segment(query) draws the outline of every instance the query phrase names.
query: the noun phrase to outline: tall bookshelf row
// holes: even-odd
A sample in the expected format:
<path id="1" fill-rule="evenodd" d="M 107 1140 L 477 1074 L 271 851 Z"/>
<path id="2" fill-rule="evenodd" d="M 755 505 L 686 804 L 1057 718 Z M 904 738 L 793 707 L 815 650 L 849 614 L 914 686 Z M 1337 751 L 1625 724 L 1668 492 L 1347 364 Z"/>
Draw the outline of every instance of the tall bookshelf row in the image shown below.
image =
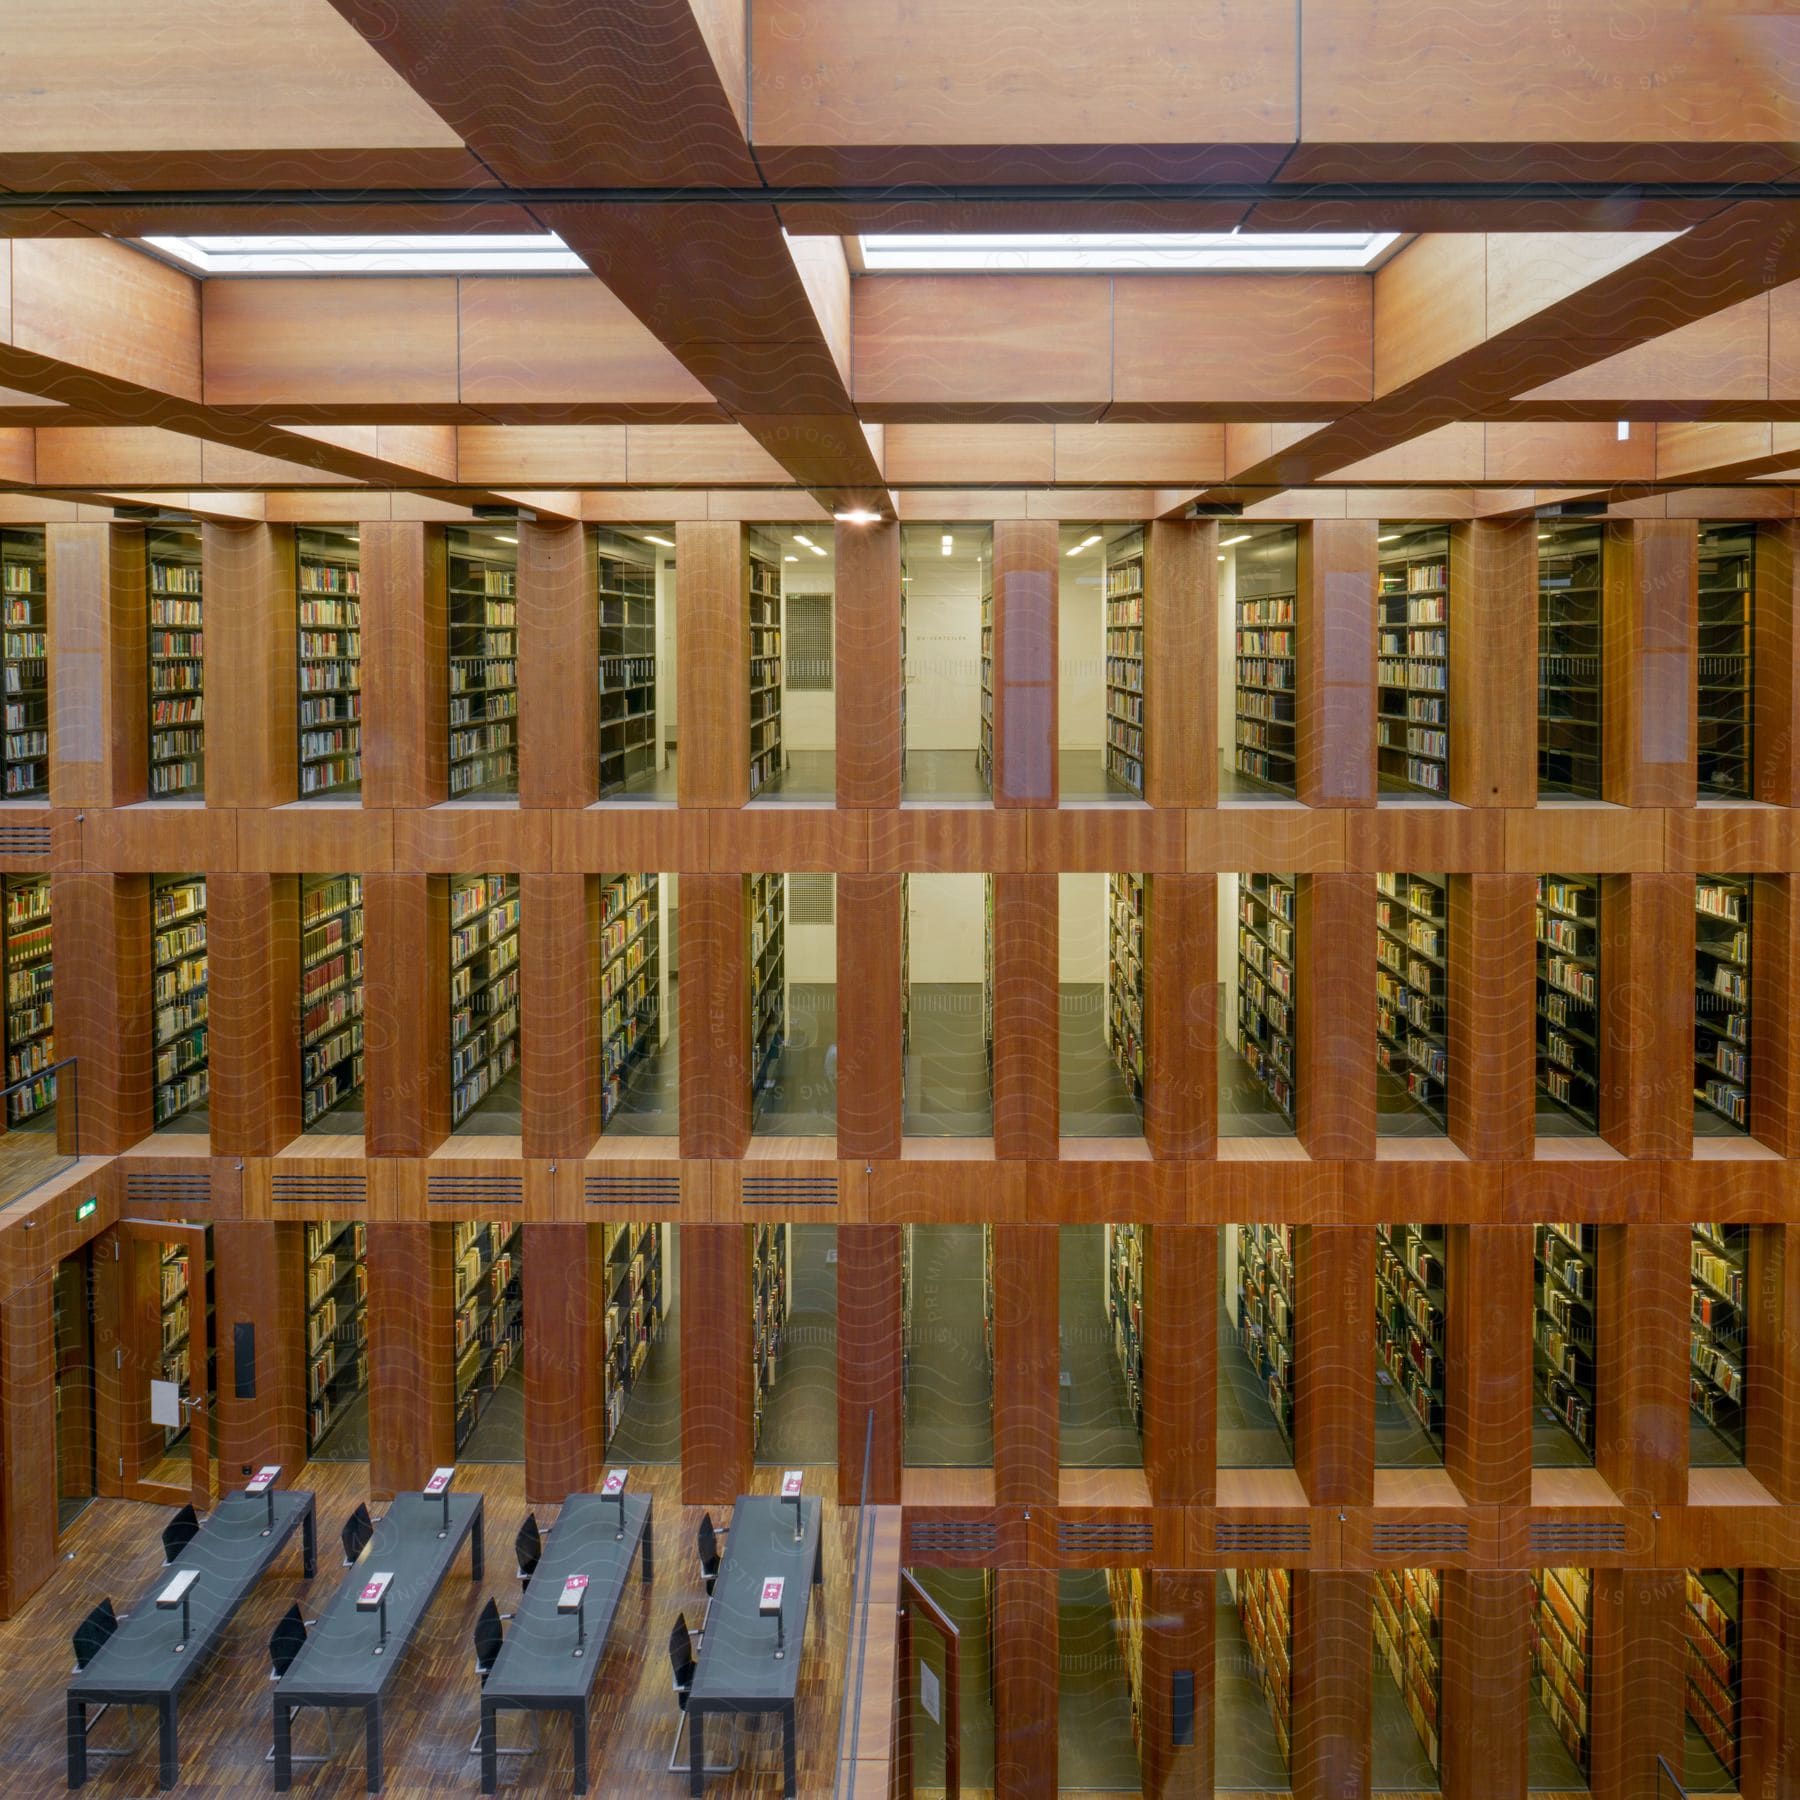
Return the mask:
<path id="1" fill-rule="evenodd" d="M 1589 1131 L 1597 1130 L 1599 1083 L 1600 890 L 1593 877 L 1548 872 L 1538 878 L 1536 912 L 1536 1053 L 1538 1090 L 1556 1109 Z"/>
<path id="2" fill-rule="evenodd" d="M 519 886 L 516 874 L 482 874 L 452 879 L 450 891 L 450 969 L 452 1125 L 460 1124 L 515 1067 L 518 1057 L 520 1014 L 518 958 Z"/>
<path id="3" fill-rule="evenodd" d="M 146 532 L 148 633 L 149 791 L 153 798 L 202 798 L 204 794 L 204 663 L 201 531 L 196 525 L 155 526 Z"/>
<path id="4" fill-rule="evenodd" d="M 1534 1600 L 1532 1642 L 1533 1682 L 1537 1698 L 1570 1756 L 1584 1777 L 1589 1771 L 1589 1705 L 1590 1683 L 1588 1660 L 1592 1614 L 1590 1570 L 1556 1567 L 1533 1570 Z"/>
<path id="5" fill-rule="evenodd" d="M 995 734 L 994 588 L 992 558 L 990 554 L 983 559 L 979 620 L 979 720 L 976 759 L 978 772 L 984 789 L 991 793 L 993 785 Z"/>
<path id="6" fill-rule="evenodd" d="M 1296 986 L 1294 969 L 1295 885 L 1281 875 L 1242 873 L 1238 877 L 1238 985 L 1237 1018 L 1239 1051 L 1254 1076 L 1290 1124 L 1294 1121 L 1295 1094 Z"/>
<path id="7" fill-rule="evenodd" d="M 753 1332 L 752 1345 L 752 1446 L 760 1446 L 766 1402 L 774 1385 L 789 1301 L 789 1260 L 788 1225 L 777 1222 L 750 1226 L 751 1244 L 750 1271 Z"/>
<path id="8" fill-rule="evenodd" d="M 1250 1648 L 1253 1665 L 1268 1704 L 1283 1768 L 1291 1767 L 1292 1699 L 1291 1637 L 1291 1577 L 1285 1568 L 1238 1568 L 1234 1573 L 1237 1609 Z"/>
<path id="9" fill-rule="evenodd" d="M 1240 1347 L 1261 1384 L 1273 1418 L 1290 1451 L 1293 1445 L 1294 1274 L 1292 1225 L 1239 1224 L 1238 1230 L 1238 1334 Z"/>
<path id="10" fill-rule="evenodd" d="M 1144 533 L 1136 531 L 1109 547 L 1105 573 L 1105 648 L 1106 774 L 1142 798 L 1144 791 L 1144 703 L 1145 638 L 1144 633 Z"/>
<path id="11" fill-rule="evenodd" d="M 159 1270 L 160 1324 L 161 1340 L 159 1378 L 175 1385 L 184 1402 L 191 1394 L 194 1306 L 205 1303 L 193 1286 L 190 1254 L 184 1245 L 166 1244 L 162 1245 Z M 162 1428 L 165 1455 L 187 1435 L 186 1411 L 178 1415 L 182 1423 Z"/>
<path id="12" fill-rule="evenodd" d="M 522 1303 L 519 1225 L 508 1221 L 466 1221 L 454 1225 L 454 1384 L 455 1448 L 459 1455 L 484 1412 L 514 1364 L 522 1341 Z"/>
<path id="13" fill-rule="evenodd" d="M 307 1362 L 307 1446 L 309 1455 L 368 1388 L 366 1234 L 361 1221 L 308 1221 L 303 1227 Z"/>
<path id="14" fill-rule="evenodd" d="M 641 1376 L 664 1319 L 662 1227 L 653 1221 L 627 1220 L 609 1224 L 604 1264 L 606 1291 L 605 1322 L 606 1352 L 604 1401 L 607 1440 L 618 1430 L 629 1397 Z"/>
<path id="15" fill-rule="evenodd" d="M 1143 1743 L 1145 1594 L 1144 1571 L 1136 1567 L 1113 1567 L 1106 1570 L 1107 1588 L 1113 1616 L 1114 1631 L 1124 1669 L 1129 1700 L 1133 1741 L 1141 1755 Z"/>
<path id="16" fill-rule="evenodd" d="M 154 1077 L 153 1119 L 159 1130 L 184 1115 L 204 1108 L 209 1093 L 206 886 L 204 875 L 185 874 L 154 877 L 151 890 Z"/>
<path id="17" fill-rule="evenodd" d="M 749 949 L 752 1095 L 760 1097 L 770 1079 L 785 1029 L 786 1009 L 785 939 L 786 935 L 786 884 L 780 873 L 752 874 L 746 878 Z"/>
<path id="18" fill-rule="evenodd" d="M 1690 1407 L 1700 1429 L 1690 1433 L 1691 1460 L 1704 1466 L 1742 1464 L 1745 1451 L 1745 1305 L 1748 1281 L 1748 1228 L 1716 1222 L 1696 1222 L 1691 1225 L 1690 1258 Z"/>
<path id="19" fill-rule="evenodd" d="M 1378 780 L 1383 789 L 1421 792 L 1442 798 L 1447 795 L 1449 766 L 1448 651 L 1449 535 L 1443 526 L 1383 532 L 1387 543 L 1379 557 L 1377 697 Z"/>
<path id="20" fill-rule="evenodd" d="M 983 960 L 982 1027 L 986 1066 L 991 1093 L 995 1055 L 995 895 L 994 878 L 991 873 L 983 875 L 983 929 L 984 935 Z"/>
<path id="21" fill-rule="evenodd" d="M 1601 792 L 1601 665 L 1603 632 L 1602 533 L 1597 525 L 1548 523 L 1538 536 L 1539 624 L 1538 767 L 1540 793 L 1598 800 Z"/>
<path id="22" fill-rule="evenodd" d="M 1136 1427 L 1142 1435 L 1144 1410 L 1146 1245 L 1144 1228 L 1133 1224 L 1106 1225 L 1104 1238 L 1107 1276 L 1106 1309 L 1114 1346 Z"/>
<path id="23" fill-rule="evenodd" d="M 1116 872 L 1108 876 L 1108 951 L 1106 1037 L 1113 1059 L 1140 1110 L 1143 1104 L 1145 1068 L 1145 882 L 1142 873 Z"/>
<path id="24" fill-rule="evenodd" d="M 1376 1343 L 1379 1379 L 1385 1379 L 1441 1455 L 1444 1447 L 1446 1324 L 1444 1227 L 1407 1222 L 1378 1224 L 1376 1259 Z"/>
<path id="25" fill-rule="evenodd" d="M 1744 1134 L 1750 1129 L 1751 891 L 1747 878 L 1708 874 L 1695 879 L 1696 955 L 1694 1015 L 1694 1097 L 1702 1129 L 1731 1129 Z"/>
<path id="26" fill-rule="evenodd" d="M 1374 1583 L 1374 1636 L 1378 1658 L 1393 1681 L 1433 1769 L 1440 1767 L 1439 1741 L 1441 1617 L 1438 1573 L 1428 1568 L 1389 1568 L 1377 1570 Z"/>
<path id="27" fill-rule="evenodd" d="M 659 1040 L 661 1000 L 660 885 L 655 873 L 620 873 L 605 877 L 602 891 L 600 937 L 600 992 L 603 1044 L 602 1128 L 609 1123 L 621 1105 L 633 1066 L 647 1056 Z"/>
<path id="28" fill-rule="evenodd" d="M 517 553 L 514 535 L 484 528 L 451 527 L 447 534 L 450 743 L 450 797 L 513 797 L 517 791 Z"/>
<path id="29" fill-rule="evenodd" d="M 1447 1127 L 1448 1040 L 1447 1035 L 1448 922 L 1449 888 L 1443 875 L 1408 872 L 1377 872 L 1377 1029 L 1376 1062 L 1415 1107 L 1442 1129 Z"/>
<path id="30" fill-rule="evenodd" d="M 748 593 L 750 648 L 749 679 L 750 761 L 750 793 L 753 797 L 779 775 L 784 765 L 782 721 L 782 598 L 779 562 L 752 547 L 748 555 Z"/>
<path id="31" fill-rule="evenodd" d="M 621 793 L 655 775 L 658 749 L 656 616 L 658 576 L 653 555 L 642 545 L 610 534 L 603 535 L 596 563 L 599 640 L 599 790 L 602 795 Z"/>
<path id="32" fill-rule="evenodd" d="M 302 1125 L 307 1129 L 360 1093 L 364 1080 L 362 877 L 354 873 L 306 877 L 301 884 L 301 983 Z"/>
<path id="33" fill-rule="evenodd" d="M 353 525 L 340 527 L 300 527 L 296 532 L 298 648 L 298 762 L 301 799 L 359 795 L 362 769 L 361 704 L 360 530 Z"/>
<path id="34" fill-rule="evenodd" d="M 55 1105 L 57 1077 L 50 1072 L 55 1062 L 51 898 L 51 884 L 48 876 L 11 876 L 4 881 L 5 1044 L 8 1087 L 18 1086 L 8 1097 L 7 1124 L 18 1125 Z"/>
<path id="35" fill-rule="evenodd" d="M 4 607 L 3 659 L 4 734 L 0 741 L 0 784 L 8 800 L 48 800 L 48 752 L 47 573 L 44 532 L 0 529 L 0 606 Z"/>
<path id="36" fill-rule="evenodd" d="M 1597 1228 L 1591 1224 L 1549 1223 L 1536 1226 L 1533 1346 L 1535 1398 L 1547 1417 L 1559 1424 L 1587 1463 L 1594 1458 L 1596 1401 L 1595 1356 L 1596 1337 Z"/>
<path id="37" fill-rule="evenodd" d="M 1238 554 L 1235 566 L 1235 771 L 1252 782 L 1292 795 L 1296 787 L 1296 661 L 1297 535 L 1288 529 L 1260 539 Z"/>
<path id="38" fill-rule="evenodd" d="M 1698 545 L 1697 756 L 1698 793 L 1703 797 L 1746 798 L 1751 796 L 1754 722 L 1753 679 L 1755 568 L 1755 527 L 1745 523 L 1701 526 Z"/>
<path id="39" fill-rule="evenodd" d="M 1685 1712 L 1731 1781 L 1739 1775 L 1739 1708 L 1741 1693 L 1740 1629 L 1742 1597 L 1741 1570 L 1688 1568 L 1685 1572 Z"/>

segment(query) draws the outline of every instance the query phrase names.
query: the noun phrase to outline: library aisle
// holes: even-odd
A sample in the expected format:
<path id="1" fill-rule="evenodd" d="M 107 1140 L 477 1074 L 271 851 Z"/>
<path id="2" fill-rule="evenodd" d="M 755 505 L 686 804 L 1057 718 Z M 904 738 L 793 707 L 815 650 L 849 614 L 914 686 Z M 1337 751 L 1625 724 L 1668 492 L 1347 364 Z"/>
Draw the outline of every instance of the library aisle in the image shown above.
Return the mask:
<path id="1" fill-rule="evenodd" d="M 661 1277 L 657 1294 L 663 1308 L 643 1360 L 626 1393 L 620 1419 L 607 1444 L 608 1460 L 623 1464 L 666 1464 L 680 1461 L 680 1230 L 673 1225 L 656 1227 L 660 1239 Z"/>
<path id="2" fill-rule="evenodd" d="M 1060 801 L 1065 806 L 1142 803 L 1143 795 L 1143 719 L 1142 528 L 1064 525 L 1059 536 L 1057 643 L 1059 660 L 1058 777 Z M 1116 584 L 1120 599 L 1107 599 Z"/>
<path id="3" fill-rule="evenodd" d="M 1217 1376 L 1217 1461 L 1220 1468 L 1289 1468 L 1294 1464 L 1287 1423 L 1291 1415 L 1291 1313 L 1281 1267 L 1286 1258 L 1270 1241 L 1278 1233 L 1284 1241 L 1291 1228 L 1229 1225 L 1220 1226 Z"/>
<path id="4" fill-rule="evenodd" d="M 755 1461 L 773 1465 L 834 1464 L 837 1457 L 837 1234 L 834 1226 L 790 1224 L 775 1229 L 784 1234 L 787 1263 L 785 1318 L 778 1331 L 776 1372 L 763 1406 Z"/>
<path id="5" fill-rule="evenodd" d="M 988 1138 L 993 1135 L 991 877 L 975 874 L 920 873 L 902 876 L 904 928 L 902 963 L 903 1136 Z"/>
<path id="6" fill-rule="evenodd" d="M 1295 796 L 1296 765 L 1297 574 L 1298 532 L 1291 526 L 1248 526 L 1225 533 L 1219 539 L 1217 706 L 1220 763 L 1218 793 L 1221 804 Z"/>
<path id="7" fill-rule="evenodd" d="M 905 1462 L 912 1466 L 979 1467 L 993 1464 L 994 1444 L 986 1239 L 989 1228 L 978 1225 L 914 1225 L 906 1228 L 903 1277 L 905 1349 Z"/>
<path id="8" fill-rule="evenodd" d="M 1065 1569 L 1058 1573 L 1059 1696 L 1058 1701 L 1058 1787 L 1061 1792 L 1098 1792 L 1117 1796 L 1141 1791 L 1129 1682 L 1115 1623 L 1114 1608 L 1106 1571 Z"/>
<path id="9" fill-rule="evenodd" d="M 985 805 L 992 803 L 982 751 L 991 727 L 991 634 L 992 532 L 987 526 L 920 524 L 902 527 L 901 649 L 903 676 L 901 707 L 902 803 L 936 806 Z"/>
<path id="10" fill-rule="evenodd" d="M 995 1728 L 991 1623 L 992 1571 L 974 1569 L 924 1568 L 912 1570 L 920 1585 L 947 1616 L 958 1632 L 960 1707 L 960 1781 L 964 1796 L 992 1792 L 995 1775 Z M 941 1800 L 944 1790 L 944 1726 L 913 1708 L 914 1800 Z M 915 1631 L 913 1642 L 917 1658 L 942 1683 L 946 1675 L 942 1643 L 934 1630 Z"/>
<path id="11" fill-rule="evenodd" d="M 1141 1035 L 1143 969 L 1140 936 L 1128 940 L 1112 931 L 1113 888 L 1135 878 L 1063 873 L 1059 879 L 1059 1047 L 1060 1133 L 1069 1137 L 1136 1137 L 1142 1134 L 1141 1086 L 1135 1053 Z M 1142 882 L 1136 881 L 1136 924 L 1142 925 Z M 1121 998 L 1117 1015 L 1111 1007 L 1115 994 Z"/>
<path id="12" fill-rule="evenodd" d="M 1080 1224 L 1060 1227 L 1060 1460 L 1064 1467 L 1133 1468 L 1142 1466 L 1142 1441 L 1109 1306 L 1108 1226 Z"/>
<path id="13" fill-rule="evenodd" d="M 836 1133 L 837 1027 L 835 876 L 822 874 L 749 876 L 745 905 L 749 916 L 753 1079 L 753 1133 L 770 1136 L 831 1137 Z"/>
<path id="14" fill-rule="evenodd" d="M 1234 1589 L 1244 1579 L 1242 1571 L 1222 1569 L 1216 1575 L 1214 1627 L 1214 1788 L 1219 1791 L 1235 1790 L 1290 1791 L 1291 1785 L 1286 1758 L 1264 1686 L 1265 1664 L 1249 1643 Z"/>
<path id="15" fill-rule="evenodd" d="M 1217 879 L 1217 970 L 1222 989 L 1219 1016 L 1218 1088 L 1219 1132 L 1224 1137 L 1293 1136 L 1297 986 L 1292 945 L 1297 893 L 1293 875 L 1224 871 Z"/>

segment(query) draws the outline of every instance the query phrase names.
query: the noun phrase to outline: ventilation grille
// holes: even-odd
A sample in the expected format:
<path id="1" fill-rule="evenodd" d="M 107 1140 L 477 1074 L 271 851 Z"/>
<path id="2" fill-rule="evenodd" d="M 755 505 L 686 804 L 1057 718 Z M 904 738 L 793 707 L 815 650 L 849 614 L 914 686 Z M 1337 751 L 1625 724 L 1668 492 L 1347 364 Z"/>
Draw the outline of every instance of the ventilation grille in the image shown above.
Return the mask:
<path id="1" fill-rule="evenodd" d="M 128 1172 L 125 1177 L 125 1200 L 127 1204 L 204 1204 L 211 1200 L 210 1171 L 196 1173 Z"/>
<path id="2" fill-rule="evenodd" d="M 523 1195 L 523 1179 L 521 1175 L 488 1176 L 446 1174 L 427 1176 L 427 1204 L 468 1205 L 480 1207 L 521 1205 Z"/>
<path id="3" fill-rule="evenodd" d="M 927 1561 L 935 1555 L 973 1558 L 997 1556 L 999 1548 L 999 1526 L 992 1520 L 949 1519 L 939 1520 L 911 1519 L 908 1525 L 909 1559 Z"/>
<path id="4" fill-rule="evenodd" d="M 1234 1522 L 1219 1520 L 1215 1522 L 1215 1551 L 1222 1555 L 1264 1555 L 1283 1554 L 1308 1555 L 1312 1551 L 1310 1520 L 1302 1519 L 1294 1522 Z"/>
<path id="5" fill-rule="evenodd" d="M 271 1176 L 271 1198 L 273 1202 L 320 1205 L 339 1207 L 362 1206 L 367 1200 L 366 1177 L 357 1174 L 327 1175 L 277 1173 Z"/>
<path id="6" fill-rule="evenodd" d="M 679 1175 L 589 1175 L 584 1178 L 584 1193 L 587 1204 L 615 1208 L 634 1205 L 679 1206 L 681 1198 L 681 1179 Z"/>
<path id="7" fill-rule="evenodd" d="M 1379 1555 L 1459 1555 L 1467 1553 L 1471 1541 L 1467 1522 L 1446 1520 L 1433 1522 L 1375 1523 L 1371 1530 L 1371 1551 Z"/>
<path id="8" fill-rule="evenodd" d="M 1149 1555 L 1153 1549 L 1153 1528 L 1148 1521 L 1073 1521 L 1059 1518 L 1057 1522 L 1057 1544 L 1060 1555 Z"/>
<path id="9" fill-rule="evenodd" d="M 787 877 L 788 918 L 790 923 L 829 925 L 835 923 L 835 877 L 828 873 L 794 873 Z M 829 688 L 830 681 L 828 676 L 822 686 Z"/>
<path id="10" fill-rule="evenodd" d="M 745 1205 L 835 1206 L 839 1200 L 837 1176 L 747 1176 L 742 1177 L 742 1198 Z"/>
<path id="11" fill-rule="evenodd" d="M 34 824 L 8 822 L 0 824 L 0 856 L 37 858 L 48 857 L 51 847 L 51 832 L 48 823 Z"/>
<path id="12" fill-rule="evenodd" d="M 1627 1549 L 1625 1521 L 1546 1521 L 1532 1524 L 1529 1528 L 1529 1546 L 1532 1553 L 1555 1554 L 1623 1554 Z"/>

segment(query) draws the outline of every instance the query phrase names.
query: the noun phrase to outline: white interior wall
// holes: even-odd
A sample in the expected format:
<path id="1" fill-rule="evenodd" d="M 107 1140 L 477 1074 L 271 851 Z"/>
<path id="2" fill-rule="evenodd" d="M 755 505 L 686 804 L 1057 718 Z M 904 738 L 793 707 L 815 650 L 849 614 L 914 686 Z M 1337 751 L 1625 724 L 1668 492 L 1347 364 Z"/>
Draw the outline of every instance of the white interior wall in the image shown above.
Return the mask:
<path id="1" fill-rule="evenodd" d="M 1097 543 L 1088 551 L 1058 558 L 1059 595 L 1058 646 L 1060 681 L 1058 699 L 1058 748 L 1101 753 L 1104 742 L 1104 653 L 1103 546 Z"/>
<path id="2" fill-rule="evenodd" d="M 792 689 L 786 685 L 788 643 L 784 605 L 782 720 L 782 739 L 785 752 L 835 750 L 835 693 L 828 689 Z M 834 558 L 817 558 L 803 548 L 800 562 L 783 565 L 782 597 L 823 594 L 829 601 L 834 591 Z"/>
<path id="3" fill-rule="evenodd" d="M 959 539 L 951 557 L 942 557 L 936 545 L 908 548 L 906 695 L 907 750 L 965 750 L 973 754 L 979 743 L 980 703 L 980 599 L 983 565 L 971 533 L 967 552 Z"/>
<path id="4" fill-rule="evenodd" d="M 1059 982 L 1064 985 L 1104 985 L 1107 972 L 1107 877 L 1105 873 L 1064 873 L 1059 876 Z"/>
<path id="5" fill-rule="evenodd" d="M 786 928 L 786 979 L 789 984 L 836 984 L 836 924 L 796 924 L 789 905 Z M 784 876 L 784 887 L 791 878 Z"/>
<path id="6" fill-rule="evenodd" d="M 908 881 L 908 972 L 911 983 L 982 983 L 985 974 L 984 877 L 978 873 L 913 874 Z"/>
<path id="7" fill-rule="evenodd" d="M 1219 1264 L 1225 1309 L 1232 1326 L 1237 1327 L 1239 1314 L 1238 1291 L 1238 1234 L 1235 1226 L 1227 1224 L 1219 1229 Z"/>
<path id="8" fill-rule="evenodd" d="M 1220 1023 L 1228 1043 L 1235 1049 L 1238 1045 L 1237 1015 L 1239 986 L 1237 947 L 1237 926 L 1239 878 L 1237 872 L 1221 872 L 1217 878 L 1217 954 L 1218 976 L 1222 984 Z"/>

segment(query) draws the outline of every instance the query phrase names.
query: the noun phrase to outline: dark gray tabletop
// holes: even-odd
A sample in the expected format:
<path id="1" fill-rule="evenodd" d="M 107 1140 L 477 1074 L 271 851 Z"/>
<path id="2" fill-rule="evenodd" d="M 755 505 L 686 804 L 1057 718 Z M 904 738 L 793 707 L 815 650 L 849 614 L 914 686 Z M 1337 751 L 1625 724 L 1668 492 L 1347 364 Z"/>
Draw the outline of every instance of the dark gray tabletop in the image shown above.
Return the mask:
<path id="1" fill-rule="evenodd" d="M 814 1497 L 801 1501 L 802 1538 L 795 1541 L 793 1505 L 771 1496 L 739 1496 L 734 1509 L 688 1704 L 743 1711 L 794 1699 L 813 1584 L 823 1577 L 821 1501 Z M 775 1620 L 758 1615 L 763 1579 L 784 1576 L 783 1617 L 786 1656 L 777 1659 Z"/>

